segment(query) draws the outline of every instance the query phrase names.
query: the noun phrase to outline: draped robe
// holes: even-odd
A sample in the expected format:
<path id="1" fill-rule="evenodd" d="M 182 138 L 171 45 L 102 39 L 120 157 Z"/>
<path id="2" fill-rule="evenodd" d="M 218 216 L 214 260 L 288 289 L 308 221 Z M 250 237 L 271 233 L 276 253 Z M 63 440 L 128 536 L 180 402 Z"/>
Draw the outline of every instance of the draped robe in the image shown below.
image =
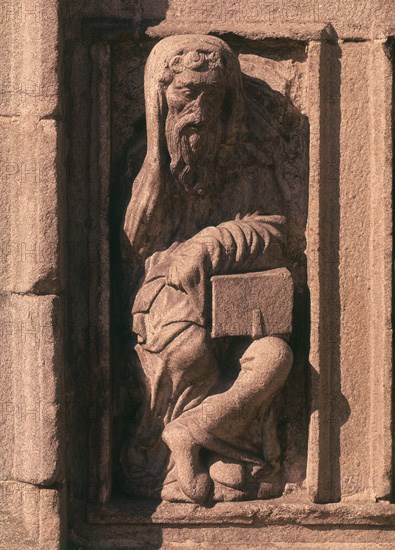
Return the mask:
<path id="1" fill-rule="evenodd" d="M 134 301 L 132 312 L 133 331 L 137 336 L 136 350 L 140 359 L 145 393 L 142 416 L 137 434 L 125 453 L 128 487 L 136 494 L 159 496 L 162 485 L 174 482 L 174 470 L 168 450 L 161 439 L 161 433 L 167 424 L 201 404 L 207 396 L 222 390 L 219 363 L 210 334 L 211 308 L 210 279 L 213 275 L 242 272 L 258 271 L 283 265 L 282 249 L 284 244 L 285 218 L 279 215 L 267 216 L 255 213 L 203 229 L 187 241 L 174 243 L 167 250 L 155 252 L 145 263 L 145 276 Z M 235 437 L 238 441 L 237 459 L 261 463 L 262 435 L 258 425 L 253 435 L 238 437 L 234 430 L 229 440 L 223 431 L 215 437 L 221 440 L 221 447 L 234 447 Z M 197 274 L 182 290 L 176 289 L 166 283 L 167 272 L 173 263 L 179 265 L 192 263 Z M 251 420 L 256 419 L 257 411 L 250 409 Z M 248 408 L 248 404 L 244 408 L 245 415 Z"/>
<path id="2" fill-rule="evenodd" d="M 141 383 L 144 389 L 139 425 L 124 447 L 121 459 L 127 490 L 135 495 L 160 496 L 163 485 L 174 481 L 174 469 L 168 449 L 161 438 L 164 427 L 170 422 L 199 406 L 207 397 L 223 390 L 221 383 L 222 366 L 217 343 L 210 338 L 211 306 L 210 279 L 213 275 L 256 271 L 285 266 L 286 222 L 283 198 L 268 148 L 274 148 L 273 132 L 260 114 L 260 107 L 245 100 L 238 58 L 222 40 L 211 36 L 168 37 L 154 48 L 146 65 L 145 81 L 150 84 L 145 88 L 147 112 L 147 154 L 142 168 L 133 185 L 132 196 L 125 215 L 124 231 L 126 245 L 125 262 L 140 260 L 144 265 L 144 273 L 133 296 L 132 315 L 132 329 L 137 338 L 136 350 L 139 358 Z M 175 54 L 191 49 L 191 45 L 208 51 L 217 50 L 226 61 L 228 80 L 224 85 L 229 89 L 227 119 L 222 121 L 226 129 L 218 160 L 218 181 L 203 195 L 189 194 L 177 187 L 169 172 L 164 126 L 165 100 L 160 78 L 168 59 Z M 262 417 L 253 413 L 258 426 L 247 419 L 244 437 L 240 436 L 238 443 L 240 459 L 251 459 L 251 452 L 259 464 L 262 460 Z M 183 268 L 192 265 L 195 275 L 187 279 L 182 291 L 165 283 L 168 271 L 172 264 Z M 253 125 L 249 127 L 250 111 L 254 110 Z"/>

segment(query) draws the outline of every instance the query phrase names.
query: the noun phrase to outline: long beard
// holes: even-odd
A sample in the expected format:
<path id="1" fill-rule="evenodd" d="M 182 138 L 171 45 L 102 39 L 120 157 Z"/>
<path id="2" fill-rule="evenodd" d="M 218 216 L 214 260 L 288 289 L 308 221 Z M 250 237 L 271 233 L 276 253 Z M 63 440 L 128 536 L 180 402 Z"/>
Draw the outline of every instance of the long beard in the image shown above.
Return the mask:
<path id="1" fill-rule="evenodd" d="M 217 182 L 216 160 L 221 136 L 219 124 L 212 124 L 202 127 L 198 127 L 196 114 L 191 110 L 185 113 L 174 115 L 168 115 L 166 122 L 166 136 L 168 149 L 171 159 L 170 170 L 176 182 L 186 191 L 193 194 L 202 194 L 214 189 Z"/>

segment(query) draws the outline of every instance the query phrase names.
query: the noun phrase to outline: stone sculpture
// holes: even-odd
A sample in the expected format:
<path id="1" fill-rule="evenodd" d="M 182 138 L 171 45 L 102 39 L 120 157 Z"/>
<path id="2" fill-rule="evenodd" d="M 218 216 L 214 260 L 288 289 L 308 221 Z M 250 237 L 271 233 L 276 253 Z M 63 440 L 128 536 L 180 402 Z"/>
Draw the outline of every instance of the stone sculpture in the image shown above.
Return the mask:
<path id="1" fill-rule="evenodd" d="M 291 106 L 285 107 L 267 90 L 262 92 L 257 82 L 242 75 L 237 56 L 225 42 L 216 37 L 201 35 L 167 37 L 154 47 L 147 62 L 145 76 L 147 135 L 147 152 L 142 168 L 133 184 L 132 195 L 125 214 L 123 249 L 125 260 L 134 262 L 134 290 L 132 294 L 132 331 L 135 336 L 140 379 L 144 394 L 137 430 L 124 446 L 121 459 L 126 489 L 131 494 L 180 501 L 205 502 L 274 497 L 281 493 L 281 453 L 276 430 L 276 410 L 277 396 L 292 366 L 292 352 L 288 342 L 290 328 L 266 330 L 261 316 L 260 288 L 264 288 L 280 313 L 279 319 L 290 319 L 292 304 L 292 288 L 287 267 L 292 263 L 293 229 L 297 232 L 292 183 L 297 189 L 296 160 L 289 154 L 290 140 L 297 117 Z M 216 286 L 221 284 L 229 303 L 217 304 L 222 317 L 238 317 L 230 303 L 236 298 L 239 277 L 248 278 L 251 290 L 246 296 L 257 316 L 251 322 L 256 329 L 237 331 L 238 319 L 232 332 L 213 326 L 212 304 Z"/>

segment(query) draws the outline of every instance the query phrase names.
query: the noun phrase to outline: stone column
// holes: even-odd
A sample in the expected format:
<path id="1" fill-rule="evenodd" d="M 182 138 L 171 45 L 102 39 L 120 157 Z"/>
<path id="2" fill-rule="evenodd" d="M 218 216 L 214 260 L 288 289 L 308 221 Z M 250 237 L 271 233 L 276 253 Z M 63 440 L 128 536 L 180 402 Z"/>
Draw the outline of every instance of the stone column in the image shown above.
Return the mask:
<path id="1" fill-rule="evenodd" d="M 63 306 L 64 276 L 64 236 L 65 155 L 61 93 L 62 45 L 58 21 L 58 1 L 41 1 L 35 2 L 3 2 L 0 26 L 2 55 L 0 120 L 2 128 L 1 153 L 1 269 L 0 280 L 1 302 L 1 347 L 2 353 L 0 377 L 1 411 L 0 473 L 1 481 L 1 510 L 8 519 L 13 542 L 19 541 L 20 547 L 31 542 L 42 548 L 59 548 L 64 534 L 63 496 L 64 466 Z"/>

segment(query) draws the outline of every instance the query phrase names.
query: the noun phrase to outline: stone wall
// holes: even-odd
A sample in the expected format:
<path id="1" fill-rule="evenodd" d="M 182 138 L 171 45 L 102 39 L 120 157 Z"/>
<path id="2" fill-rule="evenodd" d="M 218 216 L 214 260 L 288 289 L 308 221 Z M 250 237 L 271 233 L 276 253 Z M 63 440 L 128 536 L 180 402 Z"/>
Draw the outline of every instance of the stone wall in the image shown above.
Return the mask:
<path id="1" fill-rule="evenodd" d="M 136 1 L 3 2 L 0 25 L 3 60 L 1 71 L 1 122 L 5 134 L 1 144 L 2 228 L 1 312 L 2 356 L 0 379 L 2 409 L 0 446 L 1 520 L 12 526 L 5 531 L 3 547 L 61 548 L 70 540 L 78 547 L 96 548 L 169 547 L 176 545 L 256 548 L 271 543 L 286 548 L 293 542 L 301 548 L 392 548 L 395 524 L 392 496 L 392 327 L 393 38 L 395 34 L 395 5 L 389 1 L 264 1 L 222 2 Z M 114 289 L 118 283 L 117 225 L 126 192 L 123 186 L 134 177 L 144 155 L 142 83 L 145 59 L 154 44 L 166 35 L 212 32 L 239 50 L 243 71 L 254 70 L 274 88 L 290 98 L 309 122 L 309 188 L 306 260 L 310 307 L 309 348 L 309 364 L 301 369 L 303 395 L 290 412 L 305 427 L 291 436 L 301 458 L 298 476 L 288 482 L 287 494 L 278 501 L 218 504 L 212 512 L 189 504 L 150 506 L 122 500 L 117 489 L 117 460 L 124 399 L 118 358 L 122 355 Z M 130 173 L 122 169 L 126 147 L 130 147 Z M 297 375 L 289 392 L 301 381 Z M 261 59 L 257 70 L 253 55 Z"/>

